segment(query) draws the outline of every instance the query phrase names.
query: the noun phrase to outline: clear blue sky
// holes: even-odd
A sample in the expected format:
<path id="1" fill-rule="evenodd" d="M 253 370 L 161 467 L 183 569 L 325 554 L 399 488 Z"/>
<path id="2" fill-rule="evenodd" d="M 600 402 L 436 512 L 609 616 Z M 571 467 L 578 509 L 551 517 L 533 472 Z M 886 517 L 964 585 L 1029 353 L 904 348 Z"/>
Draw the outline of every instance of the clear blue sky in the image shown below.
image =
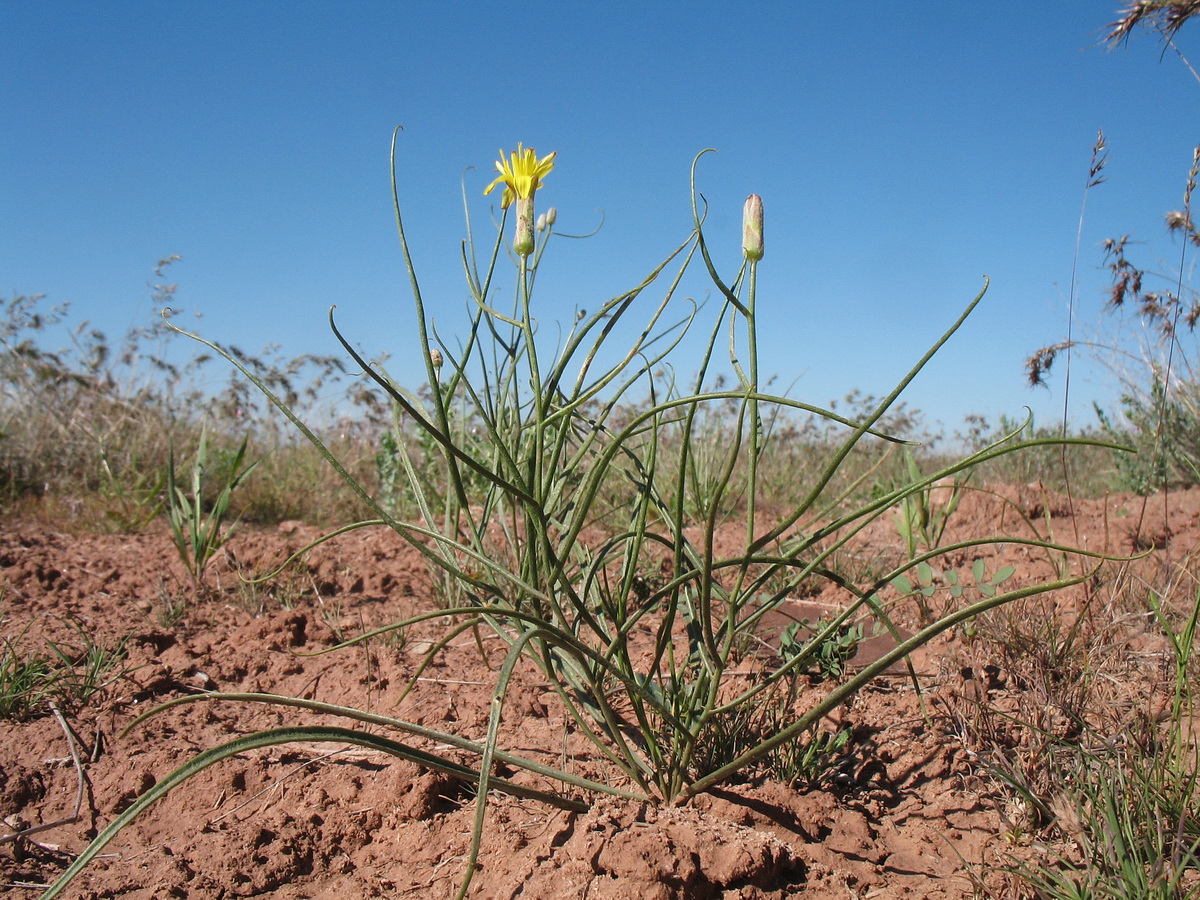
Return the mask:
<path id="1" fill-rule="evenodd" d="M 570 316 L 632 286 L 689 231 L 688 168 L 698 150 L 716 148 L 700 167 L 701 188 L 711 204 L 709 240 L 731 278 L 739 261 L 741 203 L 758 192 L 766 207 L 766 258 L 760 266 L 761 366 L 802 399 L 822 404 L 855 388 L 882 395 L 991 276 L 992 288 L 980 311 L 908 394 L 909 403 L 954 429 L 967 413 L 1017 413 L 1028 403 L 1046 420 L 1062 411 L 1061 372 L 1048 391 L 1025 388 L 1021 363 L 1032 350 L 1065 334 L 1072 255 L 1092 142 L 1102 127 L 1110 145 L 1108 181 L 1089 196 L 1080 263 L 1080 317 L 1093 323 L 1103 300 L 1100 240 L 1132 231 L 1151 261 L 1177 255 L 1161 218 L 1179 206 L 1197 130 L 1200 84 L 1148 34 L 1111 53 L 1098 44 L 1119 0 L 885 3 L 569 2 L 78 2 L 3 0 L 0 165 L 0 291 L 45 294 L 115 335 L 150 316 L 149 282 L 157 259 L 177 253 L 178 306 L 202 312 L 204 333 L 252 349 L 278 341 L 288 353 L 335 351 L 325 311 L 336 302 L 340 322 L 368 354 L 391 352 L 393 374 L 418 384 L 412 309 L 390 209 L 388 147 L 394 125 L 406 127 L 399 144 L 402 204 L 427 301 L 444 331 L 454 335 L 467 295 L 457 257 L 464 232 L 460 181 L 464 168 L 478 238 L 488 232 L 490 199 L 481 196 L 498 149 L 522 142 L 559 157 L 538 204 L 558 207 L 560 230 L 579 233 L 606 224 L 590 241 L 559 241 L 545 258 L 542 302 Z M 1091 397 L 1111 394 L 1111 383 L 1080 368 L 1072 383 L 1072 416 L 1088 422 Z M 1179 37 L 1183 51 L 1200 60 L 1199 24 Z"/>

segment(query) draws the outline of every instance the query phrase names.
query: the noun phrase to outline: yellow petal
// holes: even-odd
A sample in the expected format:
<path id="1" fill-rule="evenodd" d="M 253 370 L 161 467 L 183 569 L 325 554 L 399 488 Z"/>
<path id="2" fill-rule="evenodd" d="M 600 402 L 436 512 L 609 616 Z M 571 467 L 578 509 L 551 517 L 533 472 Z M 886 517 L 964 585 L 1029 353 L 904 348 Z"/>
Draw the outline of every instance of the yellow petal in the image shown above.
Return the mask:
<path id="1" fill-rule="evenodd" d="M 504 176 L 500 176 L 492 181 L 484 190 L 483 193 L 485 196 L 491 193 L 492 190 L 499 184 L 503 183 L 505 180 Z"/>

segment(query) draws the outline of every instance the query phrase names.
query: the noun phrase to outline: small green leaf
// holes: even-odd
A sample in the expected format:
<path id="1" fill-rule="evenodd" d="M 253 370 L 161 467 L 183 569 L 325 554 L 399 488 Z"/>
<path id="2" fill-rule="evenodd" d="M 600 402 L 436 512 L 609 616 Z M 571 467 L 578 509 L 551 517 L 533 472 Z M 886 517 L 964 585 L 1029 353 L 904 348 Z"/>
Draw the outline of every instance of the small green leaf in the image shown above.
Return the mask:
<path id="1" fill-rule="evenodd" d="M 958 574 L 956 570 L 946 570 L 944 573 L 944 577 L 947 583 L 951 585 L 958 585 Z"/>
<path id="2" fill-rule="evenodd" d="M 927 586 L 931 585 L 933 581 L 934 569 L 927 563 L 923 562 L 917 565 L 917 576 L 918 580 L 922 585 Z"/>
<path id="3" fill-rule="evenodd" d="M 891 585 L 902 594 L 908 594 L 912 592 L 913 588 L 912 582 L 906 577 L 902 575 L 892 579 Z"/>
<path id="4" fill-rule="evenodd" d="M 1014 566 L 1009 565 L 1002 568 L 995 573 L 991 579 L 990 583 L 995 586 L 999 585 L 1010 578 L 1014 574 L 1016 570 Z"/>
<path id="5" fill-rule="evenodd" d="M 978 584 L 983 582 L 986 573 L 984 564 L 982 559 L 975 559 L 972 570 L 974 581 Z"/>
<path id="6" fill-rule="evenodd" d="M 958 599 L 963 595 L 963 586 L 956 583 L 950 586 L 950 593 L 953 598 Z"/>
<path id="7" fill-rule="evenodd" d="M 978 584 L 977 588 L 980 594 L 986 598 L 990 598 L 994 596 L 996 592 L 996 588 L 992 585 L 987 583 Z"/>

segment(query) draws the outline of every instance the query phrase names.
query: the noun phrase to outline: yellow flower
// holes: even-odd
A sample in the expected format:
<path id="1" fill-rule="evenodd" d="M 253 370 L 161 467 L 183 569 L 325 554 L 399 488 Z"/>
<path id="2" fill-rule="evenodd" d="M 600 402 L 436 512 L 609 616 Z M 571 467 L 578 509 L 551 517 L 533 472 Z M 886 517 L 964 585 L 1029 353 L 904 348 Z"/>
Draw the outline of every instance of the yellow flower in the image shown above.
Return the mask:
<path id="1" fill-rule="evenodd" d="M 483 190 L 484 195 L 488 194 L 498 185 L 503 184 L 505 189 L 501 201 L 502 208 L 507 209 L 515 199 L 529 199 L 540 186 L 540 182 L 553 168 L 556 151 L 538 161 L 534 148 L 524 149 L 519 142 L 517 151 L 511 153 L 511 163 L 505 160 L 503 152 L 495 167 L 501 174 Z"/>

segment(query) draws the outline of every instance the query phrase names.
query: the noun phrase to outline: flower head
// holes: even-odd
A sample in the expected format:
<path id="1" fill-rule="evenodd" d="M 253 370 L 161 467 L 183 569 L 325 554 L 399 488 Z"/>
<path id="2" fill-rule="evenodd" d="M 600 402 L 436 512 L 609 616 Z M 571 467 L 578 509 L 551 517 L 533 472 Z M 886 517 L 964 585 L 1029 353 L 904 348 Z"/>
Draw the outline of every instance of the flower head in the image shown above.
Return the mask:
<path id="1" fill-rule="evenodd" d="M 496 168 L 501 174 L 487 186 L 483 193 L 487 196 L 497 185 L 504 184 L 504 190 L 501 202 L 502 208 L 507 209 L 515 199 L 529 199 L 540 186 L 540 181 L 553 169 L 556 152 L 552 152 L 547 156 L 539 160 L 533 148 L 525 148 L 519 143 L 516 151 L 510 154 L 511 162 L 505 160 L 503 152 L 500 159 L 496 164 Z"/>

